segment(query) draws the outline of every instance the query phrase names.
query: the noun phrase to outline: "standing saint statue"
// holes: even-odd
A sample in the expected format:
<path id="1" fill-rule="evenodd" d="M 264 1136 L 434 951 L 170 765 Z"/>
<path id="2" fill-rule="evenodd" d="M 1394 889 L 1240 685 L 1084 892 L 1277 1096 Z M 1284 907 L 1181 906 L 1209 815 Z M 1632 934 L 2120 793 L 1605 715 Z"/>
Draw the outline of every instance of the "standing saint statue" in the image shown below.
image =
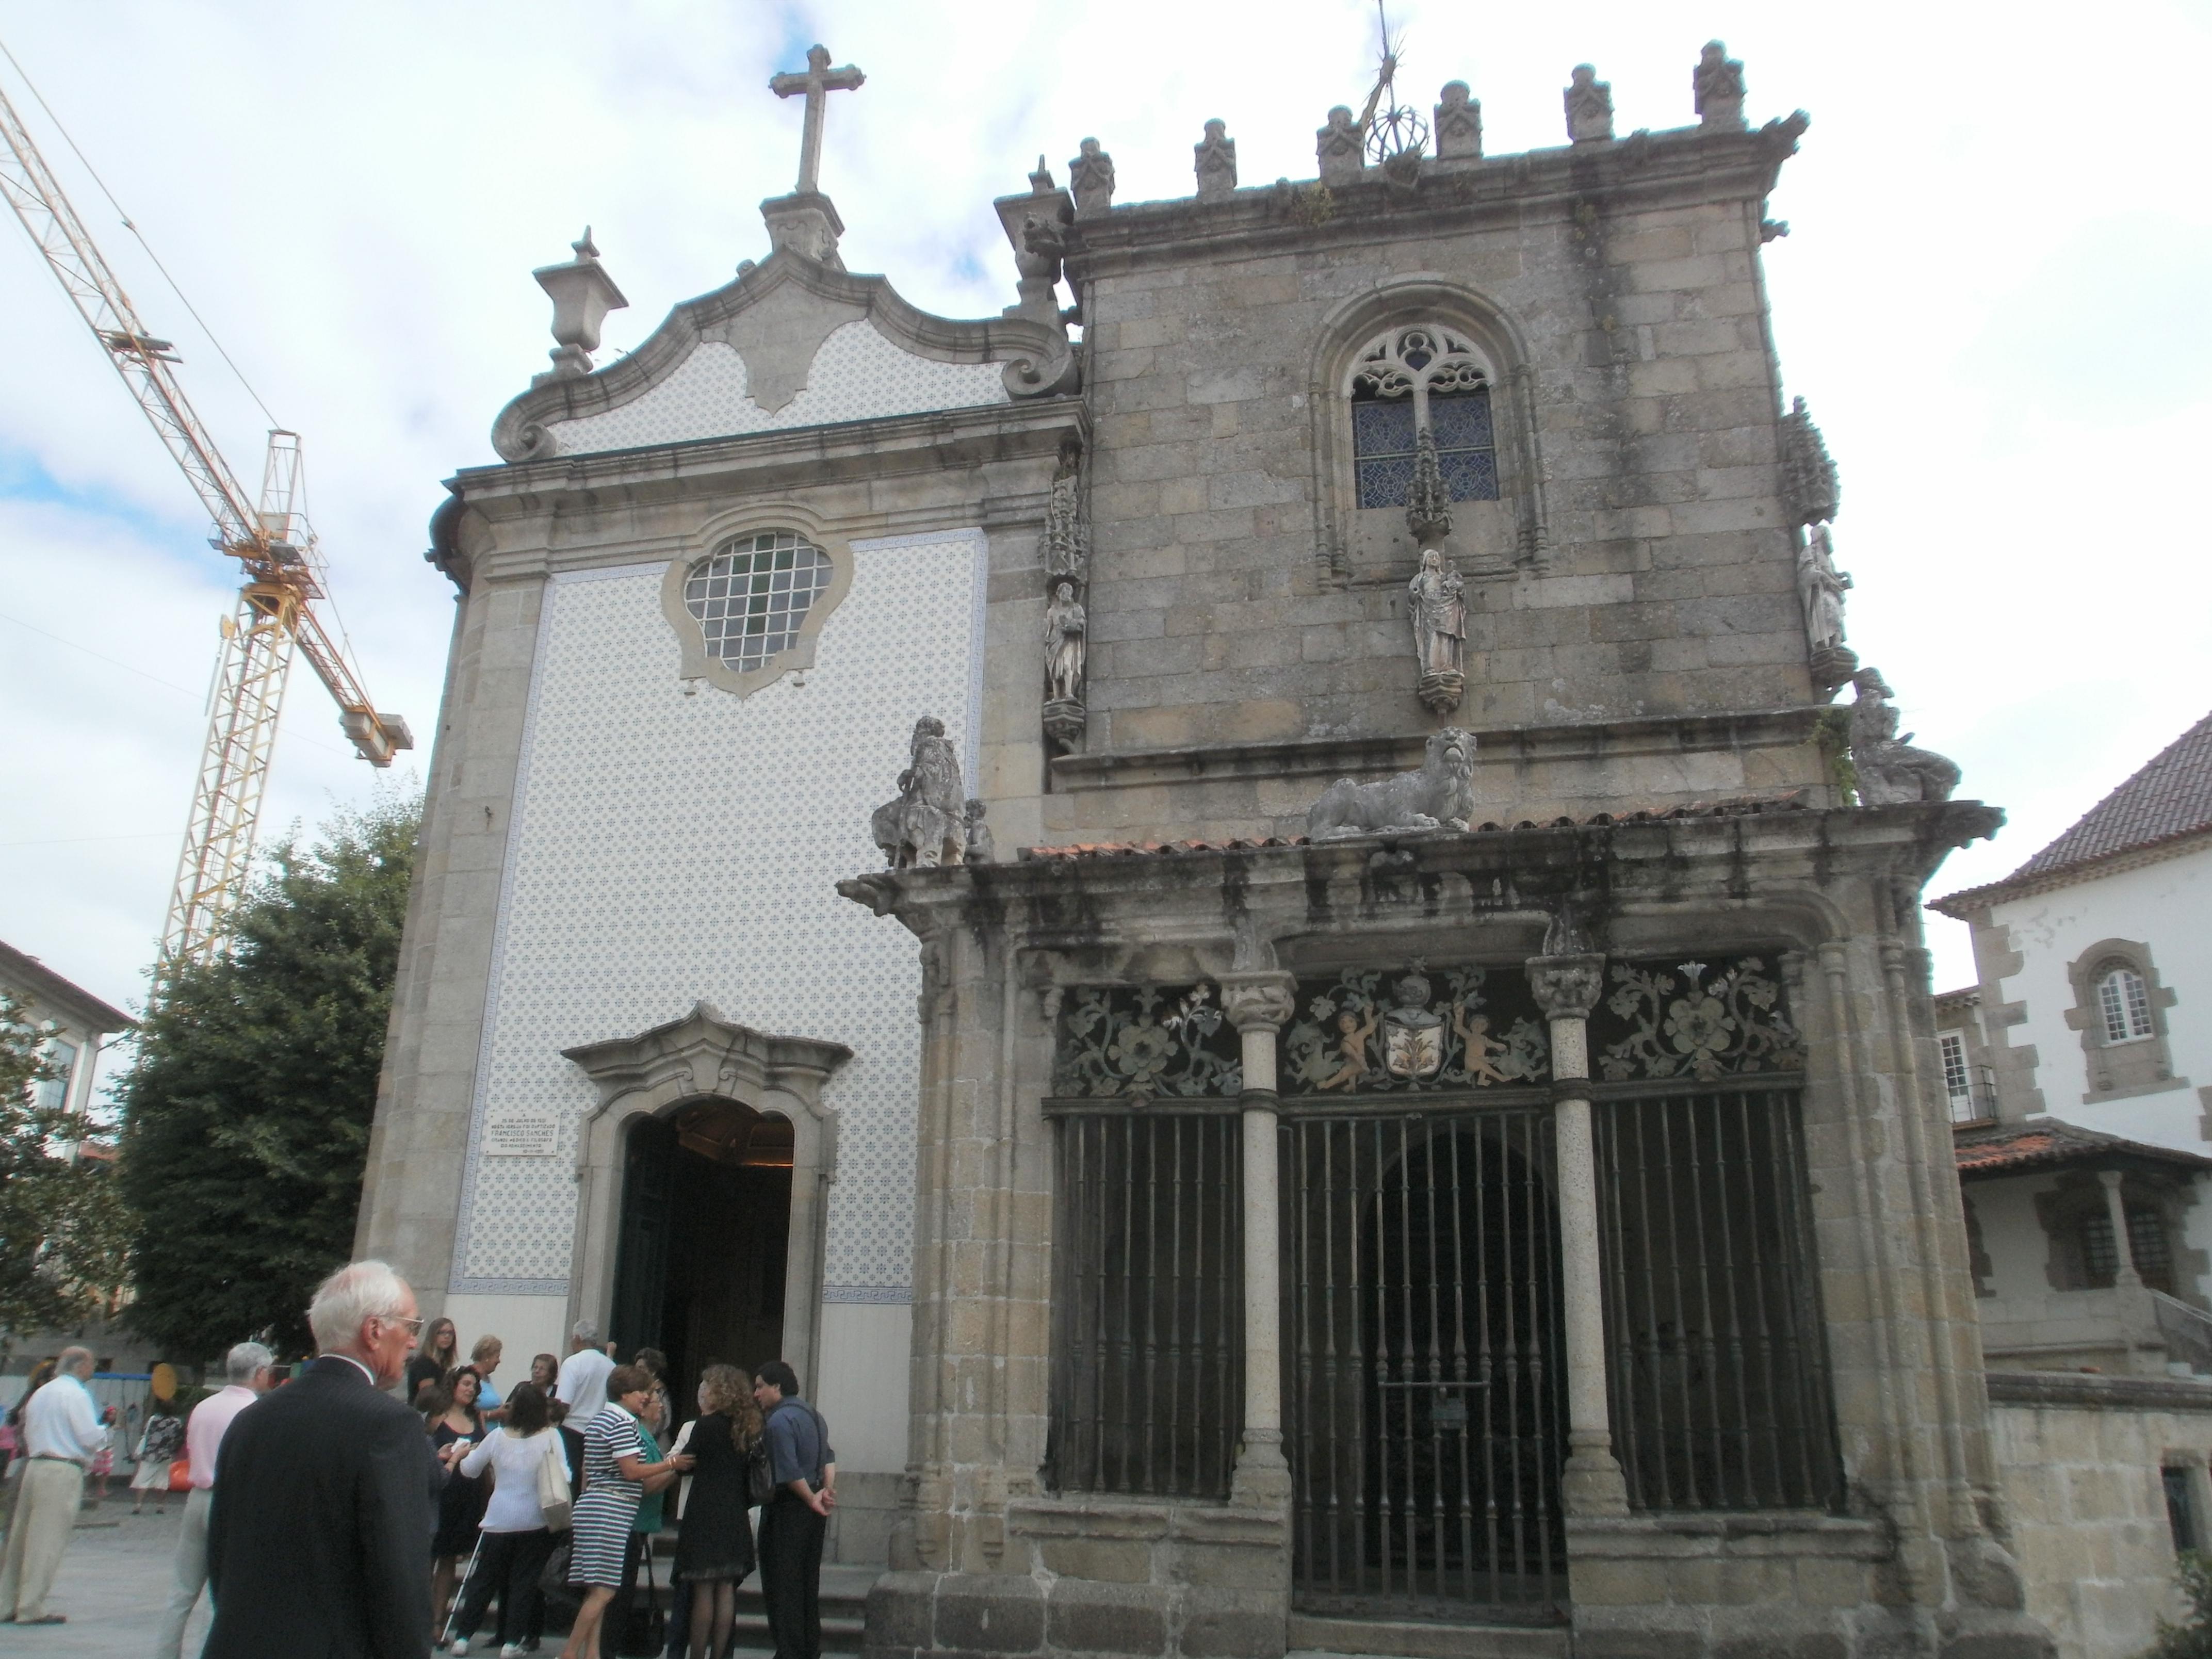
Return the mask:
<path id="1" fill-rule="evenodd" d="M 1045 616 L 1044 636 L 1047 651 L 1047 684 L 1049 701 L 1075 702 L 1080 699 L 1085 672 L 1086 617 L 1085 607 L 1075 597 L 1073 584 L 1064 581 L 1058 584 Z"/>
<path id="2" fill-rule="evenodd" d="M 1799 556 L 1798 582 L 1808 640 L 1813 650 L 1831 649 L 1842 646 L 1844 637 L 1843 593 L 1853 586 L 1850 575 L 1837 571 L 1832 562 L 1832 543 L 1827 525 L 1813 525 Z"/>
<path id="3" fill-rule="evenodd" d="M 1419 567 L 1408 583 L 1409 615 L 1416 651 L 1418 671 L 1417 694 L 1424 703 L 1440 714 L 1457 708 L 1464 685 L 1467 614 L 1463 579 L 1436 547 L 1423 550 Z"/>

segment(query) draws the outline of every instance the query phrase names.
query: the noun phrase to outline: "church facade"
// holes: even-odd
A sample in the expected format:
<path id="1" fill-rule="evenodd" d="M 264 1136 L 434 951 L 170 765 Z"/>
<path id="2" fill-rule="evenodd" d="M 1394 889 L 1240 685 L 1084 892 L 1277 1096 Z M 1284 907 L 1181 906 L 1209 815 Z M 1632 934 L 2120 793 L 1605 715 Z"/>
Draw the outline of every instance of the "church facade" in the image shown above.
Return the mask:
<path id="1" fill-rule="evenodd" d="M 1944 759 L 1899 741 L 1887 685 L 1844 645 L 1833 471 L 1800 402 L 1785 414 L 1759 272 L 1767 198 L 1806 122 L 1747 123 L 1741 70 L 1715 43 L 1694 70 L 1694 125 L 1616 138 L 1606 84 L 1576 70 L 1562 148 L 1490 157 L 1465 83 L 1420 112 L 1379 95 L 1318 129 L 1316 180 L 1240 187 L 1232 137 L 1208 123 L 1187 199 L 1121 205 L 1099 143 L 997 202 L 1019 279 L 1004 317 L 950 321 L 844 268 L 816 165 L 825 94 L 860 82 L 819 50 L 775 88 L 808 100 L 799 189 L 763 204 L 772 252 L 605 369 L 589 360 L 617 288 L 589 241 L 537 276 L 556 303 L 554 368 L 498 417 L 500 463 L 452 479 L 431 551 L 461 596 L 359 1237 L 465 1327 L 553 1351 L 575 1319 L 669 1352 L 682 1393 L 704 1362 L 787 1357 L 836 1430 L 840 1559 L 885 1567 L 868 1606 L 871 1653 L 2043 1653 L 2004 1536 L 1917 903 L 1945 852 L 1997 827 Z"/>

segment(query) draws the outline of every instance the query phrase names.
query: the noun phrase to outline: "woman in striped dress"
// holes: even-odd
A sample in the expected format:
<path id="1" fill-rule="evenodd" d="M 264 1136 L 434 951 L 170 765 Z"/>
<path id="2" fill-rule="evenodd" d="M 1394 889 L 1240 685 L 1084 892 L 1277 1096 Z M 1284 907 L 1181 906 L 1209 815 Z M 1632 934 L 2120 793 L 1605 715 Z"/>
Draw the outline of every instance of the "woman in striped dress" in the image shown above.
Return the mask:
<path id="1" fill-rule="evenodd" d="M 660 1490 L 691 1468 L 693 1460 L 684 1453 L 648 1463 L 639 1432 L 639 1419 L 657 1386 L 652 1374 L 639 1366 L 618 1366 L 606 1380 L 610 1406 L 588 1421 L 585 1429 L 584 1489 L 573 1509 L 569 1582 L 586 1592 L 562 1659 L 600 1659 L 599 1635 L 606 1610 L 623 1581 L 625 1550 L 636 1509 L 647 1492 Z"/>

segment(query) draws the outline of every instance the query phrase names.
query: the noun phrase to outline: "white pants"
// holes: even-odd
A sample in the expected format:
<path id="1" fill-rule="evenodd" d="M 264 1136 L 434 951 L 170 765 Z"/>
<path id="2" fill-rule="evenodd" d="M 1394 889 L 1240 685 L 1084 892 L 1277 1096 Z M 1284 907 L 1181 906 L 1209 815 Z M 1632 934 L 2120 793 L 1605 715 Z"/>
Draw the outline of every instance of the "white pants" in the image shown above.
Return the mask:
<path id="1" fill-rule="evenodd" d="M 86 1472 L 73 1462 L 37 1457 L 25 1463 L 8 1540 L 4 1567 L 0 1569 L 0 1621 L 33 1622 L 46 1615 L 46 1601 L 70 1539 L 81 1503 Z"/>
<path id="2" fill-rule="evenodd" d="M 155 1659 L 179 1659 L 186 1625 L 208 1579 L 207 1546 L 208 1519 L 212 1500 L 212 1489 L 192 1487 L 185 1505 L 173 1561 L 174 1584 L 159 1628 L 154 1649 Z"/>

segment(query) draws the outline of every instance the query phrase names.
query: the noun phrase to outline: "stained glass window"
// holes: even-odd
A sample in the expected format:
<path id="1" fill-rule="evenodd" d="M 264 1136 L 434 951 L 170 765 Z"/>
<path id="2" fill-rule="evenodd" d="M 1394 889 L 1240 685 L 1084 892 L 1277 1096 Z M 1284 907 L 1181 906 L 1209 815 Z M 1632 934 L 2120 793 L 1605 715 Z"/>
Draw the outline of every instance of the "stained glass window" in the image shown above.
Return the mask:
<path id="1" fill-rule="evenodd" d="M 777 530 L 738 538 L 693 568 L 685 587 L 685 606 L 701 623 L 708 652 L 739 673 L 757 670 L 796 641 L 807 611 L 830 583 L 832 572 L 826 555 L 793 532 Z"/>
<path id="2" fill-rule="evenodd" d="M 1352 409 L 1359 507 L 1402 507 L 1407 504 L 1413 477 L 1416 415 L 1411 397 L 1387 398 L 1374 391 L 1356 389 Z M 1468 390 L 1430 392 L 1425 400 L 1449 498 L 1453 501 L 1493 500 L 1499 498 L 1489 388 L 1479 386 Z"/>

